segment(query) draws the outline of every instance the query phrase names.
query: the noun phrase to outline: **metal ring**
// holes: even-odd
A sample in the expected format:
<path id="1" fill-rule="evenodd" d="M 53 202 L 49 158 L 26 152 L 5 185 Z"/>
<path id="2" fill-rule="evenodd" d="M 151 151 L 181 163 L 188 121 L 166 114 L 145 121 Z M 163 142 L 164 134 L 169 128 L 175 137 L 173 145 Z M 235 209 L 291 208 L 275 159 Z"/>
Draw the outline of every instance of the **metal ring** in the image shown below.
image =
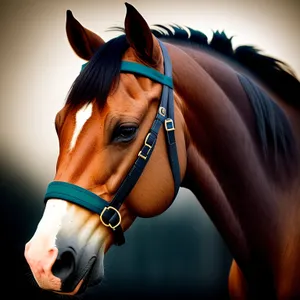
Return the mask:
<path id="1" fill-rule="evenodd" d="M 102 223 L 104 226 L 112 228 L 113 230 L 121 224 L 121 216 L 119 211 L 115 208 L 111 206 L 107 206 L 109 207 L 105 207 L 102 211 L 100 215 L 100 219 Z M 102 216 L 103 216 L 103 213 L 107 210 L 111 210 L 111 209 L 115 211 L 117 214 L 119 218 L 119 220 L 117 224 L 116 225 L 112 225 L 109 223 L 105 223 Z"/>

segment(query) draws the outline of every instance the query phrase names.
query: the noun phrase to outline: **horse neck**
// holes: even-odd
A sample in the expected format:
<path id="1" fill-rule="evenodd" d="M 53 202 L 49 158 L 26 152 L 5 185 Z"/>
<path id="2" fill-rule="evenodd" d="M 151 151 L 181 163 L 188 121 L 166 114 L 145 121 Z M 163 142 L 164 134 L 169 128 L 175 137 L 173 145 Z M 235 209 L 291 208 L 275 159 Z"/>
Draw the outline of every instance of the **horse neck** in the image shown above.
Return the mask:
<path id="1" fill-rule="evenodd" d="M 170 46 L 169 51 L 173 59 L 175 94 L 178 95 L 176 105 L 184 116 L 186 132 L 187 148 L 187 167 L 183 185 L 194 193 L 234 253 L 239 249 L 237 256 L 244 260 L 249 254 L 249 242 L 256 247 L 263 248 L 268 241 L 269 228 L 276 225 L 276 203 L 273 199 L 272 184 L 268 181 L 263 168 L 257 155 L 251 133 L 248 127 L 248 121 L 244 120 L 236 107 L 220 87 L 195 59 L 177 47 Z M 264 238 L 254 238 L 254 232 L 258 232 Z M 252 222 L 258 217 L 257 222 Z"/>
<path id="2" fill-rule="evenodd" d="M 182 186 L 191 190 L 199 200 L 228 246 L 230 251 L 245 275 L 250 268 L 262 280 L 273 273 L 275 282 L 290 282 L 299 275 L 288 267 L 295 265 L 300 245 L 294 242 L 298 231 L 292 230 L 290 224 L 295 224 L 300 216 L 300 208 L 298 202 L 300 195 L 299 184 L 299 175 L 293 183 L 289 182 L 285 185 L 280 185 L 269 175 L 258 151 L 258 145 L 255 139 L 253 114 L 246 95 L 239 84 L 234 70 L 226 65 L 220 66 L 215 61 L 210 64 L 208 55 L 194 50 L 189 53 L 186 49 L 174 46 L 169 46 L 169 51 L 173 61 L 176 108 L 180 113 L 185 123 L 183 127 L 185 132 L 187 160 L 186 171 Z M 286 256 L 285 248 L 292 242 L 294 249 L 293 254 Z M 293 123 L 293 128 L 299 128 L 299 117 L 297 123 Z M 219 70 L 220 74 L 211 74 Z M 290 239 L 291 232 L 295 233 Z M 221 78 L 220 82 L 215 78 Z"/>

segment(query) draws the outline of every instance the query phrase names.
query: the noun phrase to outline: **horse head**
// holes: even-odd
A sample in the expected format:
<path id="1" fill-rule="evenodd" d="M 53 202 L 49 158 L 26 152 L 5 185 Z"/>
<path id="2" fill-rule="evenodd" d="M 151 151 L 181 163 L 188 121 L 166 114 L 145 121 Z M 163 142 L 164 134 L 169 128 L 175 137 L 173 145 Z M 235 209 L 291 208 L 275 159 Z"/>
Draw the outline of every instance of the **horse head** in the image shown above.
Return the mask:
<path id="1" fill-rule="evenodd" d="M 68 40 L 75 53 L 88 62 L 74 82 L 64 106 L 56 115 L 55 126 L 59 141 L 59 153 L 54 180 L 49 186 L 45 198 L 45 207 L 43 215 L 33 236 L 25 246 L 25 257 L 40 288 L 63 294 L 75 294 L 100 282 L 103 277 L 104 255 L 113 244 L 120 244 L 124 243 L 123 232 L 128 229 L 136 217 L 151 217 L 162 213 L 170 206 L 176 195 L 185 170 L 185 139 L 183 122 L 177 106 L 173 107 L 172 70 L 168 65 L 170 75 L 165 74 L 166 69 L 163 45 L 154 37 L 144 19 L 133 6 L 126 3 L 125 34 L 106 43 L 95 33 L 81 25 L 68 10 L 67 14 L 66 29 Z M 171 101 L 171 112 L 160 103 Z"/>

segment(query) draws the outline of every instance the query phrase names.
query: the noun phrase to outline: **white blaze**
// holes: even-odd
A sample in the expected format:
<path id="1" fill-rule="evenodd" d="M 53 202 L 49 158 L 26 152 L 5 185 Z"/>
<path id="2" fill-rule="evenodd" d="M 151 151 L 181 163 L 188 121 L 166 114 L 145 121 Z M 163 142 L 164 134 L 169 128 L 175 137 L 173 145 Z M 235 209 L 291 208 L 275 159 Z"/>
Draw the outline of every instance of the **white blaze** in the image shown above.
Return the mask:
<path id="1" fill-rule="evenodd" d="M 31 240 L 32 242 L 36 239 L 39 240 L 39 237 L 44 237 L 41 239 L 44 243 L 36 243 L 35 247 L 31 247 L 31 251 L 36 252 L 35 255 L 37 256 L 45 250 L 43 249 L 51 249 L 52 247 L 56 247 L 56 237 L 61 228 L 62 222 L 67 212 L 67 208 L 68 202 L 61 200 L 53 200 L 48 200 L 42 217 L 39 223 L 36 231 L 34 235 Z"/>
<path id="2" fill-rule="evenodd" d="M 73 149 L 76 143 L 78 137 L 83 127 L 87 120 L 91 117 L 92 113 L 93 106 L 92 103 L 91 103 L 84 106 L 79 110 L 77 111 L 75 119 L 75 127 L 70 145 L 70 151 Z"/>

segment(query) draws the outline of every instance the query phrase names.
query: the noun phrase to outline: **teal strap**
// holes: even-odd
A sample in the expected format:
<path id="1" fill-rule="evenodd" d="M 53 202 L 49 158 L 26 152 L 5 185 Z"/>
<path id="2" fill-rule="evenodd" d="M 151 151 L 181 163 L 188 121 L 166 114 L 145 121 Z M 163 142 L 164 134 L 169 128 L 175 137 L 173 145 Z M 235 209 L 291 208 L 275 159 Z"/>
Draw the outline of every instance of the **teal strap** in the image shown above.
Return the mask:
<path id="1" fill-rule="evenodd" d="M 95 194 L 85 189 L 67 182 L 53 181 L 48 186 L 44 199 L 45 203 L 49 199 L 63 199 L 75 203 L 88 209 L 98 214 L 100 214 L 104 208 L 110 204 Z"/>
<path id="2" fill-rule="evenodd" d="M 121 72 L 125 72 L 137 74 L 143 76 L 144 76 L 169 87 L 173 89 L 173 82 L 172 77 L 167 76 L 161 73 L 154 69 L 138 63 L 126 61 L 122 61 L 120 70 Z M 81 70 L 81 71 L 85 68 L 88 63 L 87 61 L 87 63 L 83 64 Z"/>
<path id="3" fill-rule="evenodd" d="M 83 69 L 87 66 L 88 62 L 87 62 L 83 64 L 81 68 L 81 71 L 83 71 Z"/>
<path id="4" fill-rule="evenodd" d="M 172 77 L 166 76 L 163 74 L 154 69 L 138 63 L 126 61 L 122 61 L 120 71 L 123 72 L 133 73 L 144 76 L 162 84 L 167 86 L 171 88 L 173 88 L 173 84 Z"/>

